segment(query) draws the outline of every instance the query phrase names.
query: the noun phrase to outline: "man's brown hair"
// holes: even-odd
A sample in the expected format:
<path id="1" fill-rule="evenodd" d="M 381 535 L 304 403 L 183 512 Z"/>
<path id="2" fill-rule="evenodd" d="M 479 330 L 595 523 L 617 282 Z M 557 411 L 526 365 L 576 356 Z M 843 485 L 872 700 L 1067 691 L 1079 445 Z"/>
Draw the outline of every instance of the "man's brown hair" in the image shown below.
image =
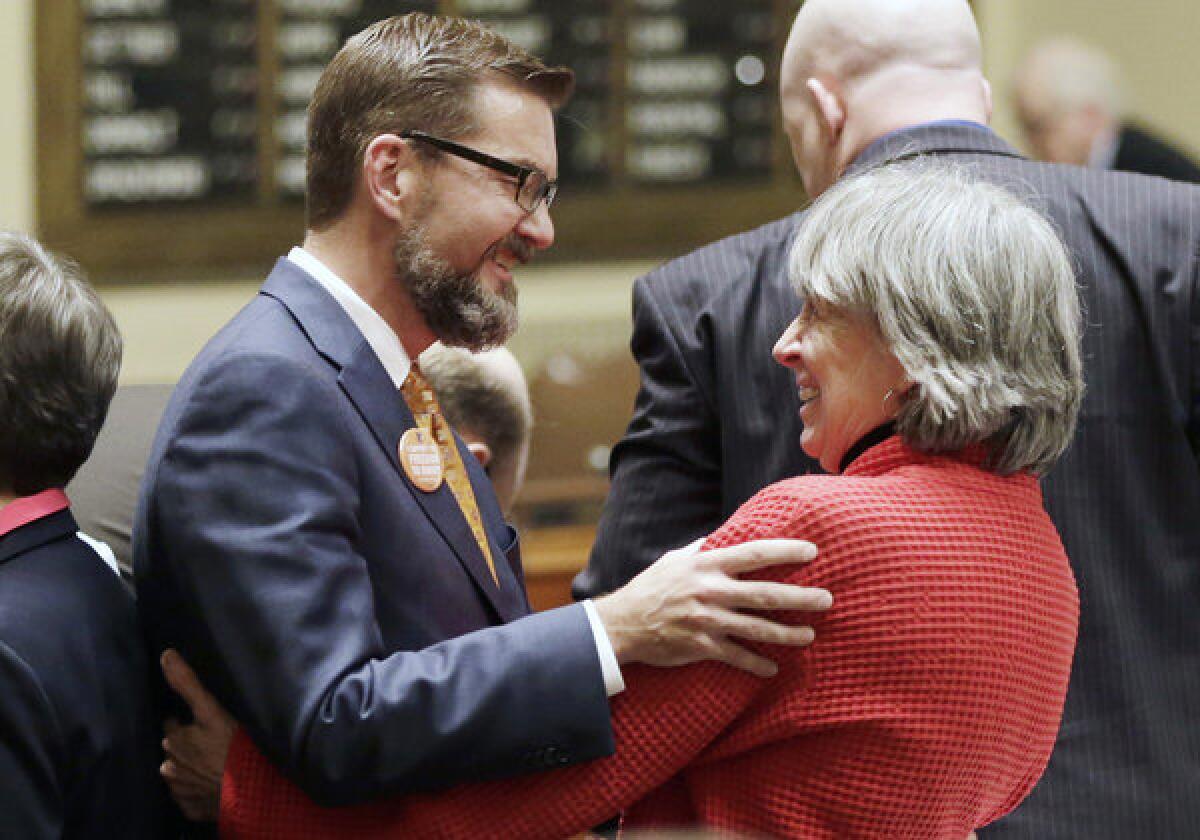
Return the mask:
<path id="1" fill-rule="evenodd" d="M 414 129 L 449 138 L 467 137 L 479 129 L 473 96 L 478 86 L 489 81 L 506 82 L 541 97 L 553 110 L 562 106 L 574 90 L 574 74 L 566 67 L 551 67 L 501 35 L 465 19 L 412 13 L 379 21 L 349 39 L 323 72 L 308 109 L 307 152 L 307 226 L 317 231 L 335 221 L 348 207 L 367 145 L 380 134 Z"/>

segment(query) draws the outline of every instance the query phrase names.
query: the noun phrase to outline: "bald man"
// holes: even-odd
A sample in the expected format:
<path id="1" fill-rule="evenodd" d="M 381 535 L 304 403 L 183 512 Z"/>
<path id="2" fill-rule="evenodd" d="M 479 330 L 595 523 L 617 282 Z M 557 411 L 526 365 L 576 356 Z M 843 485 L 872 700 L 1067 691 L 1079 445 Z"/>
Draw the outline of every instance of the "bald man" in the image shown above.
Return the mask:
<path id="1" fill-rule="evenodd" d="M 1015 105 L 1027 141 L 1034 155 L 1043 160 L 1161 176 L 1174 180 L 1200 182 L 1200 169 L 1184 153 L 1127 119 L 1119 67 L 1101 51 L 1074 38 L 1050 38 L 1033 48 L 1024 58 L 1014 80 Z"/>
<path id="2" fill-rule="evenodd" d="M 1075 567 L 1082 601 L 1080 636 L 1062 731 L 1045 777 L 1021 809 L 985 833 L 992 837 L 1135 838 L 1194 836 L 1200 813 L 1200 728 L 1195 722 L 1200 703 L 1200 371 L 1200 189 L 1159 179 L 1027 161 L 988 128 L 992 93 L 982 74 L 979 34 L 965 0 L 807 0 L 795 20 L 782 63 L 781 100 L 788 139 L 809 196 L 816 196 L 848 171 L 919 154 L 962 165 L 1044 207 L 1073 252 L 1087 318 L 1084 351 L 1088 389 L 1073 447 L 1044 483 L 1046 501 Z M 575 582 L 578 595 L 612 590 L 671 547 L 708 533 L 762 486 L 818 468 L 799 451 L 798 397 L 790 373 L 769 362 L 770 347 L 798 309 L 786 279 L 785 262 L 799 213 L 684 256 L 639 279 L 635 286 L 633 347 L 643 381 L 628 432 L 612 453 L 612 487 L 588 567 Z"/>

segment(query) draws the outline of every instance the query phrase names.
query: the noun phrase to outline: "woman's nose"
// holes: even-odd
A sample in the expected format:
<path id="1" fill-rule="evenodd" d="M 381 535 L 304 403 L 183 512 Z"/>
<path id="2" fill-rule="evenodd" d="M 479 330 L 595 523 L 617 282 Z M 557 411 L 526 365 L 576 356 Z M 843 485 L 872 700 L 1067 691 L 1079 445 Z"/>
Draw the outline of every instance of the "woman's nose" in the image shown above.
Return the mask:
<path id="1" fill-rule="evenodd" d="M 772 354 L 776 362 L 785 367 L 793 367 L 798 363 L 800 344 L 800 326 L 799 319 L 795 319 L 783 332 L 775 344 Z"/>

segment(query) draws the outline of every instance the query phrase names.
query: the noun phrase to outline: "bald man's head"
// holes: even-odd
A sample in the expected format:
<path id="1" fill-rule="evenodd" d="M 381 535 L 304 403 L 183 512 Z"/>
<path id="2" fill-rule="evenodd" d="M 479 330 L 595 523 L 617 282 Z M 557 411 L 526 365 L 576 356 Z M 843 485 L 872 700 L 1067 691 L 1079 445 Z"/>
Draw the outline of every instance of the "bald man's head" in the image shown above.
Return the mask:
<path id="1" fill-rule="evenodd" d="M 1015 106 L 1027 141 L 1034 155 L 1043 160 L 1081 165 L 1089 162 L 1094 144 L 1102 138 L 1116 132 L 1124 111 L 1122 84 L 1118 67 L 1109 57 L 1097 49 L 1073 38 L 1057 38 L 1041 42 L 1026 55 L 1014 79 Z"/>
<path id="2" fill-rule="evenodd" d="M 990 118 L 990 93 L 982 75 L 980 35 L 966 0 L 807 0 L 796 17 L 784 54 L 781 75 L 781 99 L 785 123 L 795 159 L 811 197 L 825 190 L 863 148 L 889 131 L 939 119 L 962 119 L 985 122 Z"/>

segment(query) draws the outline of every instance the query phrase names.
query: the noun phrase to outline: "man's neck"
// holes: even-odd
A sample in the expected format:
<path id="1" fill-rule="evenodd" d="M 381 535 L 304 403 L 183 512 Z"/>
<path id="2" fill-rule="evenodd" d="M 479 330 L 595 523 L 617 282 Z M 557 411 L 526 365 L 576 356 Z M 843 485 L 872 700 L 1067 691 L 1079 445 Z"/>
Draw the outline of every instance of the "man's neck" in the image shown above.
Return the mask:
<path id="1" fill-rule="evenodd" d="M 991 121 L 985 83 L 976 73 L 964 72 L 948 82 L 941 73 L 932 75 L 920 70 L 898 70 L 891 73 L 879 74 L 859 83 L 853 91 L 853 99 L 846 110 L 855 117 L 848 121 L 843 135 L 838 162 L 843 172 L 875 141 L 894 132 L 931 123 L 951 121 L 970 122 L 986 125 Z"/>
<path id="2" fill-rule="evenodd" d="M 302 248 L 333 272 L 344 282 L 385 321 L 399 339 L 409 359 L 415 359 L 434 342 L 435 337 L 428 328 L 395 275 L 395 261 L 389 245 L 379 237 L 372 237 L 363 226 L 341 221 L 321 231 L 308 230 Z"/>

